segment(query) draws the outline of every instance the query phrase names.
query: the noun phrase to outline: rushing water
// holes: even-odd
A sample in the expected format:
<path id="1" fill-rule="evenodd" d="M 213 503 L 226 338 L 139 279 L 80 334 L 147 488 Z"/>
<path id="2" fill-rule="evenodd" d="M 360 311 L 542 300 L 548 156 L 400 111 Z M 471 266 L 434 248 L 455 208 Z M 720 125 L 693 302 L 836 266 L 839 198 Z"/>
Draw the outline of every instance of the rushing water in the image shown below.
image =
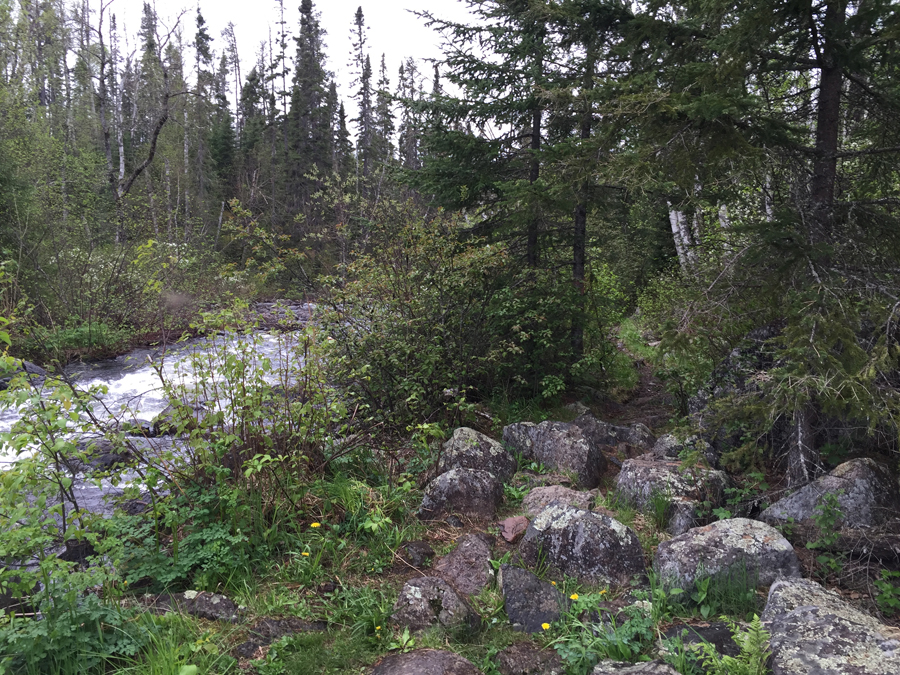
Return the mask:
<path id="1" fill-rule="evenodd" d="M 252 360 L 270 360 L 272 368 L 264 377 L 271 385 L 284 381 L 285 375 L 297 366 L 295 352 L 289 348 L 290 336 L 263 331 L 253 333 L 192 339 L 163 347 L 137 349 L 127 354 L 111 359 L 75 364 L 66 369 L 65 374 L 80 389 L 84 390 L 98 385 L 106 388 L 106 393 L 99 395 L 93 409 L 95 416 L 104 421 L 117 421 L 152 420 L 170 404 L 164 393 L 161 376 L 168 381 L 176 381 L 186 389 L 203 384 L 211 384 L 203 370 L 198 375 L 191 366 L 192 360 L 198 359 L 207 363 L 220 361 L 225 354 L 240 354 Z M 9 432 L 22 413 L 15 409 L 1 409 L 0 414 L 0 432 Z M 293 307 L 290 311 L 295 321 L 307 321 L 313 309 L 312 305 L 305 304 Z M 10 448 L 0 445 L 0 469 L 14 461 L 16 457 Z M 161 439 L 153 439 L 157 445 L 167 442 Z"/>

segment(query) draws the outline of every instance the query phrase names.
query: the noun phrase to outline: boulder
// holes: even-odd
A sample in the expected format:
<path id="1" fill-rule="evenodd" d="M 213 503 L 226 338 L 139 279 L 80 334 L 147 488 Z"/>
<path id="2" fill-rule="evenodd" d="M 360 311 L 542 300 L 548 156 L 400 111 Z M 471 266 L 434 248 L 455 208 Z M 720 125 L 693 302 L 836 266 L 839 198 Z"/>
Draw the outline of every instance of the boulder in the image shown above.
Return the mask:
<path id="1" fill-rule="evenodd" d="M 519 422 L 504 427 L 502 435 L 502 442 L 509 450 L 519 455 L 524 459 L 530 460 L 534 459 L 533 452 L 533 445 L 538 425 L 530 422 Z"/>
<path id="2" fill-rule="evenodd" d="M 481 671 L 476 668 L 470 661 L 452 652 L 432 649 L 421 649 L 410 652 L 387 655 L 374 669 L 371 675 L 481 675 Z"/>
<path id="3" fill-rule="evenodd" d="M 451 438 L 443 446 L 443 451 L 438 467 L 438 473 L 443 473 L 455 468 L 463 468 L 483 470 L 491 473 L 504 483 L 509 482 L 516 470 L 516 461 L 510 453 L 506 451 L 500 443 L 472 429 L 466 427 L 456 428 Z"/>
<path id="4" fill-rule="evenodd" d="M 492 520 L 503 498 L 503 488 L 498 479 L 491 473 L 480 469 L 450 469 L 427 484 L 418 514 L 421 519 L 437 519 L 452 514 L 459 514 L 482 520 Z"/>
<path id="5" fill-rule="evenodd" d="M 84 460 L 87 468 L 93 471 L 102 472 L 108 471 L 115 467 L 127 464 L 133 457 L 129 448 L 116 444 L 102 436 L 85 436 L 78 440 L 76 446 L 79 452 L 84 453 Z"/>
<path id="6" fill-rule="evenodd" d="M 468 595 L 476 595 L 489 585 L 495 576 L 490 562 L 491 556 L 491 543 L 488 536 L 483 534 L 466 534 L 459 538 L 457 545 L 451 552 L 437 561 L 433 568 L 436 574 L 446 580 L 457 590 Z"/>
<path id="7" fill-rule="evenodd" d="M 551 649 L 541 649 L 529 642 L 513 644 L 495 655 L 494 660 L 500 675 L 564 675 L 566 671 L 561 658 L 557 652 Z"/>
<path id="8" fill-rule="evenodd" d="M 628 584 L 634 577 L 646 577 L 646 571 L 642 549 L 636 534 L 629 528 L 609 516 L 558 503 L 551 503 L 531 523 L 519 547 L 520 554 L 529 565 L 536 565 L 540 561 L 544 561 L 563 574 L 577 578 L 581 583 L 616 585 Z"/>
<path id="9" fill-rule="evenodd" d="M 515 451 L 524 457 L 542 463 L 547 469 L 575 473 L 580 486 L 590 489 L 596 488 L 606 467 L 606 460 L 601 451 L 584 433 L 577 425 L 558 422 L 543 422 L 536 426 L 530 423 L 521 423 L 504 428 L 503 440 Z"/>
<path id="10" fill-rule="evenodd" d="M 621 443 L 640 449 L 645 452 L 651 450 L 656 442 L 656 438 L 647 426 L 641 423 L 637 423 L 627 426 L 617 426 L 599 420 L 590 414 L 584 414 L 574 420 L 573 424 L 579 427 L 596 446 L 617 446 Z"/>
<path id="11" fill-rule="evenodd" d="M 894 637 L 897 631 L 892 631 L 869 615 L 851 606 L 836 594 L 826 590 L 814 581 L 803 579 L 783 579 L 775 582 L 770 589 L 767 604 L 761 618 L 766 623 L 770 633 L 771 666 L 773 675 L 886 675 L 890 673 L 900 673 L 900 642 Z"/>
<path id="12" fill-rule="evenodd" d="M 690 593 L 698 579 L 705 577 L 733 578 L 737 583 L 745 582 L 751 587 L 770 584 L 780 577 L 800 577 L 799 560 L 792 546 L 777 530 L 761 522 L 742 518 L 735 518 L 720 521 L 703 527 L 694 528 L 659 545 L 654 560 L 654 569 L 663 585 L 679 587 Z"/>
<path id="13" fill-rule="evenodd" d="M 37 387 L 41 386 L 49 375 L 47 371 L 31 362 L 22 360 L 14 370 L 0 373 L 0 391 L 7 389 L 14 378 L 18 375 L 25 374 L 26 381 L 32 386 Z"/>
<path id="14" fill-rule="evenodd" d="M 625 461 L 617 478 L 616 491 L 644 512 L 654 506 L 654 500 L 658 498 L 668 502 L 666 518 L 670 532 L 674 535 L 681 534 L 695 525 L 695 513 L 703 501 L 716 507 L 724 503 L 725 489 L 729 484 L 728 476 L 724 472 L 695 466 L 685 470 L 680 462 L 637 458 Z"/>
<path id="15" fill-rule="evenodd" d="M 532 518 L 542 511 L 548 505 L 554 501 L 581 509 L 590 510 L 596 496 L 591 492 L 578 491 L 558 485 L 552 485 L 533 488 L 523 499 L 522 507 L 526 515 Z"/>
<path id="16" fill-rule="evenodd" d="M 542 624 L 549 624 L 559 619 L 561 610 L 565 608 L 566 602 L 561 592 L 552 584 L 539 578 L 530 571 L 504 564 L 500 567 L 499 586 L 504 599 L 506 612 L 513 629 L 529 633 L 541 633 L 544 629 Z"/>
<path id="17" fill-rule="evenodd" d="M 529 520 L 523 516 L 518 516 L 505 519 L 498 524 L 501 535 L 506 542 L 513 544 L 517 542 L 524 534 L 529 524 Z"/>
<path id="18" fill-rule="evenodd" d="M 176 435 L 189 432 L 197 428 L 210 411 L 203 403 L 183 401 L 182 402 L 170 404 L 159 413 L 152 421 L 153 436 Z"/>
<path id="19" fill-rule="evenodd" d="M 595 666 L 591 675 L 678 675 L 677 671 L 667 664 L 660 660 L 638 663 L 619 662 L 608 660 L 604 660 Z"/>
<path id="20" fill-rule="evenodd" d="M 857 528 L 877 526 L 896 516 L 900 509 L 900 492 L 897 481 L 886 467 L 869 458 L 857 458 L 841 464 L 828 474 L 819 478 L 769 507 L 760 515 L 760 519 L 772 523 L 786 522 L 789 518 L 799 522 L 812 518 L 828 494 L 835 494 L 842 514 L 842 523 L 844 527 Z"/>
<path id="21" fill-rule="evenodd" d="M 398 625 L 407 627 L 413 630 L 421 630 L 437 624 L 450 628 L 463 627 L 475 628 L 481 620 L 465 599 L 458 594 L 445 580 L 435 577 L 419 577 L 406 583 L 393 607 L 392 621 Z"/>

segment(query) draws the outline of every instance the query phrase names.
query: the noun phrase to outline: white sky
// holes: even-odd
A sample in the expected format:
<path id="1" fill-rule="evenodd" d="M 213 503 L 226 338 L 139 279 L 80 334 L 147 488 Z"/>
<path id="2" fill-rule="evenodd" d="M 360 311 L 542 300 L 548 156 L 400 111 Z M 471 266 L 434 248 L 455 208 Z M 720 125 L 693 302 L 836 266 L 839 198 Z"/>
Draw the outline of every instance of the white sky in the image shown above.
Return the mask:
<path id="1" fill-rule="evenodd" d="M 336 74 L 340 96 L 349 107 L 349 85 L 351 78 L 348 66 L 351 44 L 350 33 L 357 7 L 362 6 L 368 30 L 368 47 L 376 80 L 382 52 L 384 52 L 392 90 L 396 87 L 398 66 L 409 56 L 421 60 L 439 57 L 440 36 L 434 31 L 425 27 L 423 21 L 407 10 L 430 10 L 439 17 L 465 21 L 469 14 L 463 2 L 454 0 L 313 0 L 324 29 L 329 70 Z M 241 74 L 244 79 L 255 63 L 260 41 L 268 41 L 270 27 L 274 38 L 277 28 L 278 10 L 275 0 L 199 0 L 200 9 L 206 21 L 209 34 L 214 38 L 213 46 L 220 55 L 224 47 L 221 31 L 229 21 L 234 23 L 241 59 Z M 181 9 L 189 9 L 182 19 L 184 41 L 190 45 L 196 32 L 195 20 L 197 0 L 154 0 L 161 25 L 171 25 Z M 131 37 L 139 30 L 143 0 L 114 0 L 110 9 Z M 299 24 L 299 0 L 285 0 L 285 20 L 292 35 L 296 34 Z M 422 62 L 419 68 L 430 84 L 431 66 Z M 290 41 L 288 49 L 292 58 L 294 53 L 294 43 Z"/>

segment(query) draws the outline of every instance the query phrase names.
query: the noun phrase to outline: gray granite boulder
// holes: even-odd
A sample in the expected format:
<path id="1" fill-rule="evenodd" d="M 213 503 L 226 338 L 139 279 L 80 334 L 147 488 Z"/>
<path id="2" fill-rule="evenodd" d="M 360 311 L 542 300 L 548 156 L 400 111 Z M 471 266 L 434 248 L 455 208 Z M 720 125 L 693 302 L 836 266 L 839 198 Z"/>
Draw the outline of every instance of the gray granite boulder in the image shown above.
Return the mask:
<path id="1" fill-rule="evenodd" d="M 595 494 L 591 492 L 573 490 L 560 485 L 535 487 L 523 498 L 522 508 L 527 517 L 534 517 L 554 501 L 589 511 L 595 499 Z"/>
<path id="2" fill-rule="evenodd" d="M 461 627 L 476 628 L 480 621 L 479 617 L 464 598 L 444 580 L 436 577 L 420 577 L 411 580 L 404 585 L 393 607 L 392 622 L 400 626 L 408 627 L 412 630 L 421 630 L 437 624 L 450 628 Z"/>
<path id="3" fill-rule="evenodd" d="M 651 450 L 656 442 L 656 438 L 647 426 L 641 423 L 637 423 L 626 426 L 617 426 L 599 420 L 590 414 L 583 414 L 573 421 L 574 425 L 578 426 L 593 443 L 599 446 L 616 446 L 623 443 L 645 451 Z"/>
<path id="4" fill-rule="evenodd" d="M 449 514 L 459 514 L 482 520 L 493 519 L 503 498 L 503 487 L 499 480 L 491 473 L 487 471 L 463 468 L 450 470 L 440 475 L 427 485 L 418 514 L 421 519 L 438 519 Z"/>
<path id="5" fill-rule="evenodd" d="M 606 460 L 599 446 L 595 445 L 577 425 L 558 422 L 542 422 L 541 424 L 521 423 L 505 427 L 503 437 L 504 441 L 514 452 L 518 452 L 525 458 L 539 462 L 550 470 L 570 472 L 575 475 L 580 486 L 589 489 L 597 486 L 606 467 Z"/>
<path id="6" fill-rule="evenodd" d="M 663 584 L 691 591 L 697 579 L 708 576 L 721 578 L 746 574 L 745 581 L 753 586 L 769 585 L 780 577 L 800 577 L 799 560 L 792 546 L 777 530 L 762 522 L 741 518 L 720 521 L 703 527 L 694 528 L 659 545 L 654 560 L 654 570 Z"/>
<path id="7" fill-rule="evenodd" d="M 869 458 L 857 458 L 841 464 L 828 474 L 819 478 L 769 507 L 760 515 L 760 519 L 772 523 L 786 522 L 789 518 L 799 522 L 814 517 L 817 509 L 823 504 L 826 495 L 835 493 L 843 518 L 843 526 L 851 528 L 873 527 L 897 516 L 900 511 L 900 491 L 897 481 L 886 467 Z"/>
<path id="8" fill-rule="evenodd" d="M 147 600 L 146 604 L 158 611 L 176 611 L 203 619 L 233 623 L 239 619 L 240 611 L 236 604 L 225 596 L 220 594 L 190 590 L 179 593 L 171 594 L 163 594 Z"/>
<path id="9" fill-rule="evenodd" d="M 841 597 L 812 581 L 804 579 L 785 579 L 776 581 L 770 588 L 767 604 L 761 618 L 766 623 L 770 633 L 771 665 L 773 675 L 886 675 L 900 673 L 900 643 L 896 638 L 896 629 L 891 630 L 872 617 L 846 603 Z"/>
<path id="10" fill-rule="evenodd" d="M 432 649 L 421 649 L 406 653 L 392 654 L 385 657 L 372 671 L 372 675 L 481 675 L 481 671 L 466 659 L 452 652 Z"/>
<path id="11" fill-rule="evenodd" d="M 443 473 L 451 469 L 458 468 L 478 469 L 487 471 L 493 474 L 503 483 L 508 482 L 516 472 L 516 462 L 512 455 L 503 448 L 502 444 L 472 429 L 466 427 L 456 428 L 450 439 L 444 444 L 441 458 L 438 468 L 438 473 Z"/>
<path id="12" fill-rule="evenodd" d="M 494 572 L 490 563 L 491 555 L 491 549 L 488 535 L 482 534 L 466 534 L 459 538 L 456 548 L 435 563 L 433 569 L 436 574 L 451 583 L 456 590 L 468 595 L 477 595 L 494 579 Z"/>
<path id="13" fill-rule="evenodd" d="M 577 578 L 581 583 L 604 584 L 618 586 L 627 584 L 635 577 L 644 578 L 646 574 L 642 548 L 636 534 L 629 528 L 611 517 L 559 503 L 552 503 L 533 519 L 519 547 L 520 553 L 528 565 L 536 565 L 542 560 L 562 574 Z"/>
<path id="14" fill-rule="evenodd" d="M 561 610 L 565 608 L 566 601 L 557 587 L 546 581 L 540 579 L 530 571 L 504 564 L 501 567 L 498 579 L 501 592 L 504 598 L 506 612 L 513 629 L 529 633 L 539 633 L 543 631 L 543 624 L 549 624 L 559 619 Z"/>
<path id="15" fill-rule="evenodd" d="M 724 503 L 725 491 L 729 484 L 728 476 L 724 472 L 696 466 L 686 469 L 680 462 L 661 459 L 655 460 L 639 458 L 624 461 L 617 477 L 616 491 L 642 511 L 648 511 L 657 496 L 669 503 L 666 520 L 669 532 L 677 536 L 695 525 L 695 514 L 703 501 L 717 507 Z"/>

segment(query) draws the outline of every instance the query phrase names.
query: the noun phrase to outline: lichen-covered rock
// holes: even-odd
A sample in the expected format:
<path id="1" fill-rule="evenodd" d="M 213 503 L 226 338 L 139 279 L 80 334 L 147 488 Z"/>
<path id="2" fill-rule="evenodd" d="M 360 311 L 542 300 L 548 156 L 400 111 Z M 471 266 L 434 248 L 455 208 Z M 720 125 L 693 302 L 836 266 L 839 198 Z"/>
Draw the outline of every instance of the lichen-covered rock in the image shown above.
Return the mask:
<path id="1" fill-rule="evenodd" d="M 860 458 L 850 460 L 840 465 L 828 474 L 801 488 L 789 496 L 778 501 L 760 514 L 760 519 L 770 523 L 783 522 L 792 519 L 799 522 L 814 516 L 828 494 L 835 494 L 843 515 L 842 520 L 845 527 L 855 528 L 875 526 L 895 517 L 900 510 L 900 489 L 896 480 L 884 466 L 869 458 Z"/>
<path id="2" fill-rule="evenodd" d="M 625 585 L 635 577 L 645 577 L 646 571 L 641 546 L 636 534 L 629 528 L 609 516 L 558 503 L 551 503 L 531 523 L 518 549 L 527 564 L 534 565 L 541 559 L 563 574 L 574 577 L 583 583 L 618 585 Z"/>
<path id="3" fill-rule="evenodd" d="M 464 598 L 457 593 L 445 580 L 435 577 L 420 577 L 406 582 L 393 608 L 392 621 L 398 625 L 407 627 L 413 630 L 421 630 L 436 624 L 440 624 L 445 627 L 467 626 L 475 629 L 480 619 Z"/>
<path id="4" fill-rule="evenodd" d="M 599 446 L 595 445 L 577 425 L 559 422 L 543 422 L 537 426 L 513 425 L 504 429 L 504 440 L 513 450 L 534 461 L 539 462 L 550 470 L 574 473 L 580 486 L 589 489 L 597 486 L 606 466 L 606 460 Z"/>
<path id="5" fill-rule="evenodd" d="M 542 580 L 527 570 L 505 564 L 501 566 L 498 579 L 501 592 L 504 598 L 506 612 L 513 629 L 529 633 L 539 633 L 543 631 L 543 624 L 553 622 L 559 619 L 561 611 L 565 606 L 565 601 L 560 591 L 550 583 Z"/>
<path id="6" fill-rule="evenodd" d="M 695 580 L 708 576 L 719 578 L 747 573 L 746 581 L 754 586 L 770 584 L 780 577 L 800 577 L 799 561 L 792 546 L 777 530 L 763 523 L 743 518 L 735 518 L 692 529 L 659 545 L 654 561 L 654 569 L 662 583 L 689 591 L 694 588 Z"/>
<path id="7" fill-rule="evenodd" d="M 650 508 L 654 499 L 658 498 L 669 502 L 667 516 L 668 530 L 674 535 L 681 534 L 694 525 L 694 514 L 703 501 L 715 507 L 723 503 L 729 480 L 724 472 L 695 466 L 685 470 L 680 462 L 638 458 L 625 461 L 617 478 L 616 491 L 644 512 Z"/>
<path id="8" fill-rule="evenodd" d="M 503 489 L 501 483 L 493 474 L 483 470 L 467 469 L 451 469 L 431 481 L 425 489 L 422 503 L 418 512 L 419 517 L 423 519 L 438 519 L 449 514 L 459 514 L 482 520 L 493 519 L 503 497 Z"/>
<path id="9" fill-rule="evenodd" d="M 561 658 L 557 652 L 551 649 L 541 649 L 529 642 L 513 644 L 495 655 L 494 660 L 498 671 L 502 675 L 563 675 L 566 671 Z"/>
<path id="10" fill-rule="evenodd" d="M 470 661 L 452 652 L 432 649 L 421 649 L 406 653 L 394 654 L 385 657 L 373 670 L 372 675 L 481 675 L 481 671 L 476 668 Z"/>
<path id="11" fill-rule="evenodd" d="M 503 428 L 502 439 L 503 444 L 513 452 L 519 454 L 523 459 L 534 460 L 533 447 L 538 425 L 530 422 L 522 422 L 509 425 Z"/>
<path id="12" fill-rule="evenodd" d="M 637 423 L 627 426 L 617 426 L 599 420 L 589 413 L 580 416 L 572 423 L 577 426 L 598 446 L 617 446 L 622 443 L 647 451 L 651 450 L 656 442 L 656 438 L 647 426 L 641 423 Z"/>
<path id="13" fill-rule="evenodd" d="M 429 543 L 423 541 L 411 541 L 403 544 L 398 555 L 401 563 L 416 568 L 423 568 L 428 566 L 435 555 L 435 552 Z"/>
<path id="14" fill-rule="evenodd" d="M 490 563 L 491 555 L 491 549 L 488 536 L 481 534 L 467 534 L 459 538 L 456 548 L 436 562 L 434 566 L 435 573 L 449 582 L 457 590 L 468 595 L 477 595 L 492 581 L 494 576 L 493 569 Z"/>
<path id="15" fill-rule="evenodd" d="M 679 675 L 675 669 L 661 661 L 655 661 L 639 663 L 619 662 L 608 660 L 604 660 L 595 666 L 592 675 Z"/>
<path id="16" fill-rule="evenodd" d="M 522 508 L 526 515 L 532 518 L 541 512 L 548 505 L 555 501 L 589 511 L 595 499 L 595 493 L 584 491 L 578 491 L 558 485 L 534 487 L 523 499 Z"/>
<path id="17" fill-rule="evenodd" d="M 450 439 L 444 444 L 441 458 L 438 468 L 440 474 L 455 468 L 464 468 L 485 470 L 493 474 L 503 483 L 508 482 L 516 472 L 516 462 L 512 455 L 504 449 L 500 443 L 472 429 L 466 427 L 456 428 Z"/>
<path id="18" fill-rule="evenodd" d="M 771 635 L 772 675 L 883 675 L 900 673 L 900 642 L 888 636 L 886 627 L 870 616 L 849 605 L 836 594 L 826 590 L 813 581 L 802 579 L 777 580 L 770 588 L 767 604 L 761 618 L 767 624 Z"/>

